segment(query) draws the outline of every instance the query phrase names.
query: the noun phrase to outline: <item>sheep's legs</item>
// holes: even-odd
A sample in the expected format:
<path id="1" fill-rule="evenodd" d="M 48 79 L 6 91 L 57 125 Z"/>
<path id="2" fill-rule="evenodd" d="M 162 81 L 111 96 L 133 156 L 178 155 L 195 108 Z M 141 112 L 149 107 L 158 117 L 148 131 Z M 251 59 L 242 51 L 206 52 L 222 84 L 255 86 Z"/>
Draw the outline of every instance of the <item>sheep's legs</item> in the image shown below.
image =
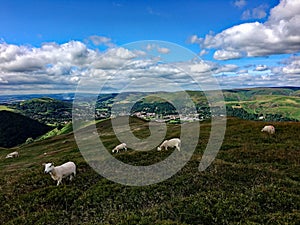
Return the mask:
<path id="1" fill-rule="evenodd" d="M 57 187 L 61 182 L 61 179 L 59 179 L 57 183 Z"/>

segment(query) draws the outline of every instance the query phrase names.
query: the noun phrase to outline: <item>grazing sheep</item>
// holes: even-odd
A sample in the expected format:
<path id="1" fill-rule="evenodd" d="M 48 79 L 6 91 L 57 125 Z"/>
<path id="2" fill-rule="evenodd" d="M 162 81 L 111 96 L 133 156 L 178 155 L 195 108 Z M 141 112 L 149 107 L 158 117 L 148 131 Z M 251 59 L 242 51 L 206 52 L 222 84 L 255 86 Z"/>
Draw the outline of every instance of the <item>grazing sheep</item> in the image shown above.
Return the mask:
<path id="1" fill-rule="evenodd" d="M 266 125 L 268 126 L 264 126 L 261 131 L 262 132 L 266 132 L 270 134 L 274 134 L 275 133 L 275 129 L 274 126 L 270 125 Z"/>
<path id="2" fill-rule="evenodd" d="M 15 152 L 10 152 L 12 153 L 7 154 L 6 158 L 14 158 L 19 157 L 19 154 L 16 150 Z"/>
<path id="3" fill-rule="evenodd" d="M 53 180 L 57 180 L 57 186 L 61 183 L 63 178 L 67 177 L 71 177 L 70 178 L 71 181 L 74 175 L 75 178 L 76 172 L 76 166 L 74 162 L 68 162 L 56 167 L 55 167 L 53 163 L 44 163 L 45 168 L 44 172 L 46 173 L 50 173 L 51 176 Z"/>
<path id="4" fill-rule="evenodd" d="M 120 150 L 125 149 L 126 152 L 127 148 L 126 143 L 124 143 L 117 145 L 113 150 L 112 148 L 112 153 L 117 152 L 115 153 L 119 153 Z"/>
<path id="5" fill-rule="evenodd" d="M 178 151 L 180 151 L 181 141 L 179 138 L 172 138 L 174 139 L 166 140 L 156 149 L 159 151 L 161 151 L 164 146 L 165 150 L 167 150 L 169 146 L 171 148 L 175 147 Z"/>

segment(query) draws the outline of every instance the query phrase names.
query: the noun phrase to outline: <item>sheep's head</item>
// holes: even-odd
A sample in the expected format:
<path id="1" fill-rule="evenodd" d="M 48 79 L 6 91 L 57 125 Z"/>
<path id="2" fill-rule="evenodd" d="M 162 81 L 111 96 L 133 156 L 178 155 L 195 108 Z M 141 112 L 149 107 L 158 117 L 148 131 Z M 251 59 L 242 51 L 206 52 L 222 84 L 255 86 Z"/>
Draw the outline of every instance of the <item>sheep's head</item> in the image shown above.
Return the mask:
<path id="1" fill-rule="evenodd" d="M 157 151 L 161 151 L 161 147 L 157 147 Z"/>
<path id="2" fill-rule="evenodd" d="M 45 163 L 43 164 L 45 167 L 44 173 L 48 173 L 52 171 L 54 168 L 54 164 L 52 163 Z"/>

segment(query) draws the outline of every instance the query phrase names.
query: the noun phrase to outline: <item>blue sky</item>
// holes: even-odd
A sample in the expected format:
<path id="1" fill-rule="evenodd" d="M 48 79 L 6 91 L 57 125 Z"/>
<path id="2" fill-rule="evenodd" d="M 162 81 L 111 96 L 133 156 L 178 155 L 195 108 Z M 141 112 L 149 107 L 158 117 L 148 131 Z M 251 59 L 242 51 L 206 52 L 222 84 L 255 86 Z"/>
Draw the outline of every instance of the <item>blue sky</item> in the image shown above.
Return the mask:
<path id="1" fill-rule="evenodd" d="M 207 78 L 205 73 L 209 72 L 219 81 L 221 88 L 255 87 L 260 86 L 300 86 L 300 2 L 296 0 L 234 0 L 138 1 L 58 0 L 36 1 L 30 0 L 24 1 L 20 0 L 0 1 L 0 94 L 20 93 L 61 92 L 74 91 L 78 82 L 84 78 L 95 79 L 99 85 L 126 64 L 122 77 L 118 76 L 117 80 L 136 79 L 141 72 L 141 64 L 151 78 L 171 78 L 188 89 L 195 88 L 184 82 L 182 74 L 171 69 L 179 66 L 199 80 Z M 172 44 L 160 47 L 161 43 L 151 44 L 145 42 L 145 46 L 135 50 L 130 43 L 145 40 L 157 40 L 173 43 L 189 50 L 203 60 L 195 60 L 176 55 Z M 149 56 L 150 50 L 156 49 L 156 56 Z M 160 64 L 163 58 L 174 60 Z M 113 91 L 119 89 L 116 81 Z M 126 44 L 132 48 L 125 48 Z"/>
<path id="2" fill-rule="evenodd" d="M 0 24 L 2 28 L 1 34 L 1 38 L 10 43 L 19 44 L 27 44 L 38 46 L 43 42 L 51 42 L 64 43 L 70 40 L 83 40 L 92 35 L 107 36 L 111 38 L 119 45 L 134 41 L 153 39 L 168 41 L 186 45 L 186 39 L 190 36 L 196 34 L 203 36 L 212 31 L 219 32 L 227 28 L 245 21 L 241 19 L 243 9 L 235 6 L 233 1 L 226 1 L 222 0 L 212 1 L 205 0 L 199 1 L 107 1 L 73 1 L 59 0 L 37 1 L 29 0 L 25 2 L 12 0 L 1 4 Z M 267 10 L 279 2 L 279 1 L 264 1 Z M 249 1 L 247 5 L 254 8 L 261 5 L 261 1 Z M 266 18 L 261 19 L 263 22 Z"/>

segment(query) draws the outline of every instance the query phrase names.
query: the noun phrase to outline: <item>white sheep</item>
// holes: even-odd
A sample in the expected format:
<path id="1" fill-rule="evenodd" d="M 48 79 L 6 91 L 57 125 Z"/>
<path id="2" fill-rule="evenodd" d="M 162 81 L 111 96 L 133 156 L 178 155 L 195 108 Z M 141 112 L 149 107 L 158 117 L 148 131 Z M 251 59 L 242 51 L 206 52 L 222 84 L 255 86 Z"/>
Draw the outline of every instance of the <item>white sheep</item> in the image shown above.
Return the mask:
<path id="1" fill-rule="evenodd" d="M 63 178 L 70 177 L 70 180 L 72 180 L 72 178 L 76 176 L 76 166 L 74 162 L 68 162 L 58 166 L 54 166 L 54 164 L 52 163 L 44 163 L 45 168 L 44 172 L 46 173 L 50 173 L 51 176 L 53 180 L 57 180 L 57 186 L 61 183 Z"/>
<path id="2" fill-rule="evenodd" d="M 14 158 L 19 157 L 19 154 L 16 150 L 15 152 L 10 152 L 12 153 L 7 154 L 6 158 Z"/>
<path id="3" fill-rule="evenodd" d="M 270 134 L 274 134 L 275 133 L 275 129 L 274 126 L 270 125 L 266 125 L 268 126 L 264 126 L 261 131 L 262 132 L 266 132 Z"/>
<path id="4" fill-rule="evenodd" d="M 178 151 L 180 151 L 181 141 L 179 138 L 172 138 L 174 139 L 166 140 L 158 147 L 157 148 L 158 151 L 161 151 L 164 146 L 165 150 L 169 149 L 168 148 L 168 147 L 173 148 L 175 147 Z"/>
<path id="5" fill-rule="evenodd" d="M 120 150 L 125 149 L 126 152 L 127 148 L 126 143 L 122 143 L 118 145 L 113 149 L 112 148 L 112 153 L 116 153 L 114 152 L 119 153 Z"/>

